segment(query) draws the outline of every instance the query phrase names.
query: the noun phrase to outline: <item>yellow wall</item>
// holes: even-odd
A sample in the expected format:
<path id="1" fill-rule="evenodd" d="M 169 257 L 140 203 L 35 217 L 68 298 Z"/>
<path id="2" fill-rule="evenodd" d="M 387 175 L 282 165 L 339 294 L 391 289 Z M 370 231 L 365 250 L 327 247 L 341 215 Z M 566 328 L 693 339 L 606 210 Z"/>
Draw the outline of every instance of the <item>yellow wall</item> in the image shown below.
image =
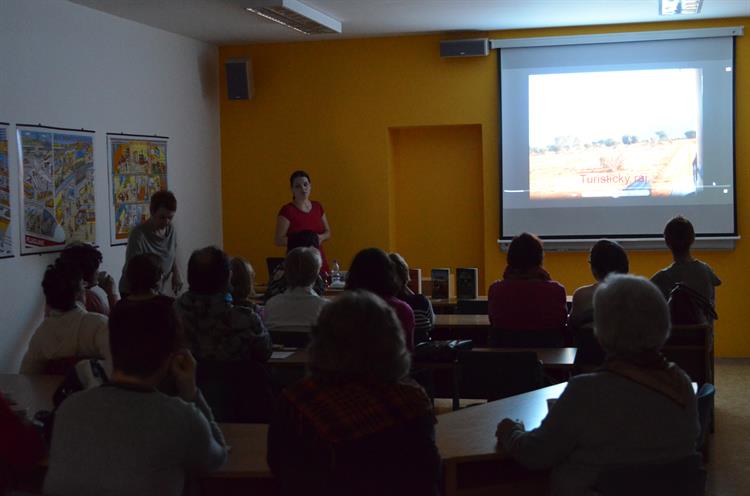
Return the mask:
<path id="1" fill-rule="evenodd" d="M 405 153 L 413 162 L 406 176 L 423 169 L 443 154 L 425 152 L 423 138 L 439 138 L 440 133 L 430 126 L 459 126 L 459 130 L 476 129 L 481 142 L 477 143 L 470 137 L 459 146 L 480 145 L 481 177 L 467 184 L 458 184 L 454 173 L 437 174 L 428 185 L 436 194 L 469 205 L 480 205 L 483 212 L 479 221 L 470 207 L 453 212 L 443 223 L 446 229 L 455 224 L 467 225 L 468 240 L 453 239 L 451 256 L 438 265 L 454 267 L 470 263 L 480 254 L 485 275 L 483 288 L 500 275 L 505 261 L 496 244 L 499 223 L 498 202 L 498 106 L 496 57 L 441 59 L 438 55 L 438 41 L 449 36 L 423 36 L 221 47 L 220 56 L 224 59 L 247 57 L 252 60 L 255 95 L 249 102 L 228 101 L 222 94 L 221 113 L 223 224 L 225 249 L 230 253 L 245 256 L 257 267 L 260 282 L 265 280 L 264 257 L 283 255 L 283 250 L 272 245 L 277 209 L 291 198 L 287 178 L 294 169 L 305 168 L 312 176 L 313 198 L 323 202 L 334 236 L 325 244 L 329 258 L 339 258 L 345 268 L 357 250 L 367 246 L 404 250 L 414 266 L 434 260 L 412 252 L 418 244 L 429 245 L 434 239 L 405 240 L 403 232 L 425 232 L 409 224 L 419 217 L 403 205 L 403 177 L 394 170 Z M 743 295 L 750 290 L 750 251 L 742 240 L 733 252 L 699 252 L 695 255 L 712 265 L 725 282 L 718 292 L 717 353 L 726 356 L 750 356 L 750 334 L 744 324 L 750 321 L 750 305 L 745 305 Z M 743 36 L 737 39 L 736 95 L 737 175 L 739 231 L 744 234 L 750 220 L 744 210 L 750 190 L 750 144 L 744 139 L 750 127 L 750 40 Z M 749 23 L 748 18 L 726 20 L 513 31 L 487 33 L 490 38 L 606 33 L 610 32 L 741 25 Z M 585 254 L 550 254 L 546 256 L 545 267 L 570 291 L 591 281 Z M 667 252 L 634 252 L 630 254 L 632 272 L 649 276 L 670 261 Z M 406 133 L 409 146 L 398 148 L 403 129 L 413 127 L 425 130 Z M 451 240 L 438 235 L 437 241 Z"/>

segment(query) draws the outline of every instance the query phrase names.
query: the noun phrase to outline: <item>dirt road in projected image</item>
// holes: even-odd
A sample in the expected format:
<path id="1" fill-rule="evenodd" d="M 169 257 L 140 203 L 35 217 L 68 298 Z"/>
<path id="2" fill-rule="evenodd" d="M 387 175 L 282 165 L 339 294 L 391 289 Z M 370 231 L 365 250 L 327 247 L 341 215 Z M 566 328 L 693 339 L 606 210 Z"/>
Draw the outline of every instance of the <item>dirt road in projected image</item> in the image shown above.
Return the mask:
<path id="1" fill-rule="evenodd" d="M 683 195 L 695 192 L 702 180 L 697 161 L 697 139 L 693 138 L 626 144 L 618 143 L 611 146 L 598 145 L 571 147 L 555 152 L 530 153 L 530 199 L 535 200 L 593 197 L 649 196 Z"/>

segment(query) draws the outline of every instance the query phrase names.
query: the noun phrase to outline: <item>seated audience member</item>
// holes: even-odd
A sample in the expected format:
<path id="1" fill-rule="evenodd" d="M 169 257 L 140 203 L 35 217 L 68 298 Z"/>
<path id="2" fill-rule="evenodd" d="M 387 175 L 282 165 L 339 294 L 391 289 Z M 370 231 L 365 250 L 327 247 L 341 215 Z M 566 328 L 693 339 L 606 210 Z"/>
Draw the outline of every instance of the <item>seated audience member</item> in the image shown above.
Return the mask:
<path id="1" fill-rule="evenodd" d="M 66 262 L 78 266 L 85 284 L 85 307 L 86 311 L 109 315 L 110 309 L 119 300 L 115 291 L 115 283 L 113 277 L 98 270 L 102 260 L 102 254 L 98 249 L 91 245 L 79 242 L 70 243 L 61 253 L 59 258 Z"/>
<path id="2" fill-rule="evenodd" d="M 394 265 L 395 272 L 397 283 L 400 288 L 397 294 L 398 298 L 404 301 L 412 308 L 415 318 L 415 344 L 430 340 L 430 336 L 435 322 L 435 315 L 430 301 L 423 295 L 414 293 L 408 286 L 410 280 L 409 271 L 409 267 L 404 258 L 399 253 L 390 253 L 389 256 Z"/>
<path id="3" fill-rule="evenodd" d="M 596 282 L 592 284 L 580 287 L 573 293 L 572 306 L 568 321 L 568 327 L 577 328 L 593 323 L 593 295 L 599 283 L 611 273 L 619 273 L 624 274 L 629 272 L 629 263 L 626 251 L 616 242 L 603 239 L 596 242 L 590 250 L 589 261 L 591 272 Z"/>
<path id="4" fill-rule="evenodd" d="M 231 277 L 229 259 L 223 251 L 215 247 L 207 247 L 196 251 L 191 255 L 188 266 L 188 276 L 189 290 L 177 299 L 174 306 L 181 318 L 188 344 L 200 366 L 198 370 L 198 383 L 212 407 L 219 422 L 261 422 L 269 420 L 271 406 L 271 392 L 269 379 L 262 364 L 271 356 L 271 343 L 270 336 L 260 318 L 252 309 L 232 305 L 229 284 Z"/>
<path id="5" fill-rule="evenodd" d="M 328 300 L 319 296 L 312 288 L 319 274 L 322 261 L 320 254 L 315 248 L 299 248 L 291 250 L 284 261 L 287 288 L 285 292 L 270 299 L 264 307 L 264 320 L 269 332 L 298 331 L 307 332 L 315 322 L 321 310 Z"/>
<path id="6" fill-rule="evenodd" d="M 107 326 L 108 318 L 98 313 L 87 312 L 83 307 L 83 302 L 85 287 L 78 266 L 58 260 L 54 265 L 48 266 L 42 283 L 47 305 L 50 310 L 49 314 L 34 332 L 22 361 L 20 372 L 24 374 L 43 374 L 53 361 L 77 358 L 97 358 L 109 361 L 109 339 Z"/>
<path id="7" fill-rule="evenodd" d="M 664 232 L 665 242 L 673 254 L 673 263 L 668 267 L 656 273 L 651 280 L 661 291 L 665 298 L 668 298 L 671 292 L 678 283 L 683 284 L 698 294 L 710 306 L 710 310 L 703 313 L 707 323 L 712 324 L 715 305 L 715 287 L 720 285 L 721 281 L 707 264 L 692 257 L 691 252 L 691 247 L 695 240 L 695 233 L 692 223 L 681 215 L 670 220 L 665 227 Z"/>
<path id="8" fill-rule="evenodd" d="M 392 309 L 378 297 L 366 291 L 348 291 L 324 307 L 316 325 L 311 329 L 312 340 L 308 350 L 308 377 L 283 391 L 275 417 L 268 428 L 268 464 L 280 483 L 282 495 L 340 496 L 349 495 L 437 495 L 440 478 L 440 458 L 435 444 L 434 417 L 430 400 L 422 388 L 407 377 L 410 367 L 410 356 L 404 345 L 403 333 Z"/>
<path id="9" fill-rule="evenodd" d="M 114 369 L 110 384 L 74 394 L 65 400 L 56 413 L 44 493 L 52 495 L 140 495 L 179 496 L 184 494 L 187 475 L 216 470 L 225 462 L 227 451 L 223 436 L 212 416 L 211 410 L 196 385 L 196 362 L 188 350 L 183 348 L 178 318 L 172 305 L 162 298 L 143 301 L 121 301 L 112 311 L 110 323 L 111 347 Z M 179 397 L 171 397 L 158 391 L 157 387 L 170 374 L 176 386 Z"/>
<path id="10" fill-rule="evenodd" d="M 16 477 L 22 477 L 30 473 L 44 457 L 46 449 L 42 437 L 35 427 L 21 418 L 17 413 L 13 411 L 8 401 L 0 393 L 0 445 L 0 494 L 6 494 L 6 490 L 10 488 Z"/>
<path id="11" fill-rule="evenodd" d="M 490 286 L 488 294 L 488 314 L 492 328 L 501 331 L 494 333 L 501 338 L 506 331 L 527 331 L 558 330 L 563 331 L 567 319 L 566 296 L 565 288 L 559 283 L 552 280 L 550 276 L 543 268 L 543 248 L 541 240 L 532 234 L 523 233 L 512 239 L 507 254 L 507 264 L 502 280 L 496 281 Z"/>
<path id="12" fill-rule="evenodd" d="M 301 231 L 287 235 L 287 253 L 298 247 L 311 247 L 319 250 L 319 238 L 318 234 L 312 231 Z M 284 292 L 287 287 L 284 264 L 282 263 L 276 268 L 271 276 L 267 289 L 263 297 L 263 301 L 266 302 L 275 296 Z M 326 283 L 319 274 L 313 286 L 313 290 L 320 296 L 325 296 Z"/>
<path id="13" fill-rule="evenodd" d="M 259 307 L 251 300 L 256 297 L 255 286 L 255 272 L 252 266 L 244 259 L 240 257 L 233 257 L 230 262 L 231 278 L 230 283 L 232 290 L 232 297 L 234 306 L 240 306 L 249 308 L 257 312 Z"/>
<path id="14" fill-rule="evenodd" d="M 363 289 L 374 293 L 383 299 L 394 309 L 403 329 L 406 346 L 409 351 L 413 353 L 415 344 L 414 340 L 415 316 L 411 307 L 405 302 L 395 297 L 399 290 L 399 285 L 397 281 L 394 264 L 385 252 L 377 248 L 367 248 L 357 253 L 351 263 L 347 276 L 345 290 L 354 290 Z"/>
<path id="15" fill-rule="evenodd" d="M 152 253 L 143 253 L 133 257 L 128 264 L 126 275 L 129 282 L 130 293 L 124 298 L 130 301 L 139 301 L 148 300 L 156 298 L 165 299 L 165 301 L 174 302 L 174 299 L 159 292 L 163 275 L 161 266 L 161 262 L 158 256 Z"/>
<path id="16" fill-rule="evenodd" d="M 552 468 L 552 495 L 589 495 L 601 472 L 612 466 L 668 463 L 688 458 L 695 454 L 699 428 L 696 398 L 689 378 L 678 366 L 665 360 L 659 352 L 669 334 L 670 322 L 666 304 L 658 289 L 643 277 L 612 274 L 599 284 L 594 296 L 595 333 L 608 356 L 601 371 L 573 377 L 559 399 L 551 409 L 539 428 L 526 432 L 523 425 L 507 418 L 501 421 L 496 433 L 500 447 L 526 467 L 534 469 Z"/>
<path id="17" fill-rule="evenodd" d="M 266 361 L 271 355 L 271 345 L 269 335 L 259 316 L 250 309 L 233 305 L 229 300 L 229 282 L 231 277 L 229 261 L 227 256 L 221 249 L 211 246 L 196 251 L 191 255 L 188 266 L 189 291 L 182 295 L 175 303 L 178 313 L 182 319 L 186 337 L 197 360 L 234 361 L 243 360 Z"/>

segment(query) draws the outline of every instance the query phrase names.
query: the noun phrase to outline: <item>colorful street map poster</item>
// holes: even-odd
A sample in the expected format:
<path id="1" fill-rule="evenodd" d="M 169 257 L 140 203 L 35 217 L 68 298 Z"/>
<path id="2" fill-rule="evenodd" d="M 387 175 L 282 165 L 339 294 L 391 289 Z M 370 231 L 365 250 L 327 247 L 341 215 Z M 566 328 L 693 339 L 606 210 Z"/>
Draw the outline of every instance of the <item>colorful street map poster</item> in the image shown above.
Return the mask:
<path id="1" fill-rule="evenodd" d="M 10 229 L 11 216 L 10 203 L 9 174 L 8 152 L 7 127 L 0 124 L 0 258 L 12 256 L 12 251 Z"/>
<path id="2" fill-rule="evenodd" d="M 66 244 L 75 241 L 95 243 L 95 202 L 94 185 L 93 134 L 55 131 L 42 128 L 18 128 L 19 155 L 23 185 L 21 209 L 23 217 L 23 239 L 21 247 L 22 254 L 59 250 Z"/>
<path id="3" fill-rule="evenodd" d="M 126 244 L 131 229 L 149 218 L 149 204 L 152 194 L 158 191 L 167 189 L 167 139 L 140 137 L 127 137 L 120 135 L 108 135 L 108 147 L 112 198 L 111 209 L 111 245 Z"/>

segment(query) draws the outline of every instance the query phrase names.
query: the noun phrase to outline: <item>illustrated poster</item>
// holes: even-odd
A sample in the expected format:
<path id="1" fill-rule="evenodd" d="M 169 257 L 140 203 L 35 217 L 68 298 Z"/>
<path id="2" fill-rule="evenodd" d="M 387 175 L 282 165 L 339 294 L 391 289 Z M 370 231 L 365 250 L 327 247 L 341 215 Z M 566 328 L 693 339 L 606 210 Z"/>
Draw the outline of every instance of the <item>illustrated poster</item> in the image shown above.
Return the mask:
<path id="1" fill-rule="evenodd" d="M 112 198 L 111 205 L 111 245 L 126 244 L 129 234 L 133 227 L 148 219 L 149 215 L 149 204 L 152 194 L 158 191 L 167 189 L 167 139 L 140 137 L 127 137 L 119 135 L 108 135 L 108 147 Z"/>
<path id="2" fill-rule="evenodd" d="M 93 133 L 58 131 L 40 127 L 36 128 L 18 128 L 17 133 L 23 190 L 20 196 L 23 232 L 21 254 L 59 250 L 72 241 L 95 243 L 95 208 L 93 146 Z"/>
<path id="3" fill-rule="evenodd" d="M 0 257 L 7 257 L 12 256 L 12 251 L 10 229 L 11 214 L 10 205 L 9 174 L 7 128 L 5 125 L 0 125 Z"/>

